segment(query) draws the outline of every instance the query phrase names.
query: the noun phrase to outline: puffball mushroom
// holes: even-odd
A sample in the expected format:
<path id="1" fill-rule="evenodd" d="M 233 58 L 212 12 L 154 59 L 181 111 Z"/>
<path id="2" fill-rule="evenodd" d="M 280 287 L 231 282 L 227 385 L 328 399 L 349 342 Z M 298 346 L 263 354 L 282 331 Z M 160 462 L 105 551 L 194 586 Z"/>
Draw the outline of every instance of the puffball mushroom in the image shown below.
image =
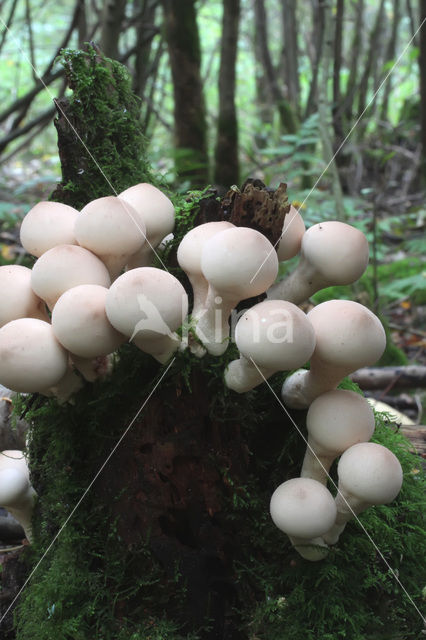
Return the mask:
<path id="1" fill-rule="evenodd" d="M 182 324 L 188 312 L 188 297 L 183 287 L 177 279 L 168 272 L 153 267 L 142 267 L 128 271 L 119 277 L 112 285 L 106 297 L 106 313 L 110 322 L 115 329 L 129 338 L 141 350 L 151 355 L 161 363 L 166 363 L 181 344 L 180 338 L 175 332 Z"/>
<path id="2" fill-rule="evenodd" d="M 282 234 L 278 245 L 276 249 L 279 261 L 285 261 L 290 259 L 299 253 L 303 236 L 306 230 L 304 221 L 298 210 L 291 204 L 290 210 L 286 215 L 284 219 Z"/>
<path id="3" fill-rule="evenodd" d="M 313 308 L 307 315 L 314 329 L 316 337 L 316 346 L 310 362 L 310 370 L 299 370 L 286 379 L 282 388 L 282 399 L 288 407 L 300 409 L 307 408 L 316 397 L 335 388 L 345 376 L 361 367 L 374 364 L 381 357 L 386 345 L 386 335 L 380 320 L 366 307 L 353 301 L 343 300 L 330 300 Z"/>
<path id="4" fill-rule="evenodd" d="M 64 244 L 73 245 L 77 245 L 77 241 L 75 237 L 74 228 L 76 220 L 79 215 L 78 211 L 72 207 L 61 203 L 46 201 L 42 201 L 37 204 L 27 213 L 22 222 L 20 232 L 20 238 L 22 246 L 32 255 L 38 257 L 53 247 Z"/>
<path id="5" fill-rule="evenodd" d="M 224 221 L 206 223 L 193 228 L 184 236 L 177 250 L 177 259 L 180 266 L 187 275 L 192 287 L 193 293 L 193 303 L 192 314 L 195 318 L 203 307 L 207 296 L 209 284 L 203 274 L 201 267 L 201 259 L 202 251 L 206 242 L 216 234 L 230 228 L 235 228 L 231 222 Z"/>
<path id="6" fill-rule="evenodd" d="M 173 204 L 163 192 L 154 186 L 148 183 L 141 183 L 131 187 L 120 193 L 118 197 L 126 202 L 136 211 L 138 218 L 146 228 L 146 242 L 130 258 L 127 265 L 129 269 L 146 266 L 151 262 L 155 250 L 164 238 L 173 231 L 175 223 L 175 210 Z"/>
<path id="7" fill-rule="evenodd" d="M 31 521 L 36 494 L 29 480 L 28 475 L 24 473 L 21 469 L 12 467 L 0 469 L 0 505 L 7 509 L 16 520 L 20 523 L 24 530 L 26 537 L 31 544 L 32 541 L 32 526 Z"/>
<path id="8" fill-rule="evenodd" d="M 202 250 L 201 263 L 202 272 L 209 284 L 207 297 L 202 310 L 198 313 L 195 332 L 209 353 L 213 355 L 222 355 L 228 346 L 229 334 L 228 318 L 232 310 L 240 301 L 263 293 L 275 279 L 278 271 L 278 258 L 273 246 L 264 235 L 250 228 L 235 227 L 217 233 L 206 242 Z"/>
<path id="9" fill-rule="evenodd" d="M 83 284 L 95 284 L 109 288 L 111 281 L 107 269 L 103 262 L 92 253 L 83 247 L 70 245 L 59 245 L 44 253 L 36 262 L 33 267 L 31 280 L 33 291 L 46 302 L 51 311 L 58 299 L 64 292 L 73 287 Z"/>
<path id="10" fill-rule="evenodd" d="M 307 478 L 294 478 L 283 483 L 274 491 L 270 503 L 270 514 L 275 525 L 289 537 L 292 544 L 301 556 L 307 560 L 316 561 L 324 559 L 328 553 L 328 547 L 325 543 L 322 536 L 328 531 L 335 521 L 337 511 L 333 497 L 326 487 L 314 480 Z"/>
<path id="11" fill-rule="evenodd" d="M 15 319 L 27 317 L 36 318 L 47 321 L 49 320 L 44 301 L 35 294 L 31 286 L 31 270 L 26 267 L 18 265 L 8 265 L 0 267 L 0 298 L 1 302 L 0 311 L 0 327 Z"/>
<path id="12" fill-rule="evenodd" d="M 291 370 L 304 364 L 311 356 L 315 346 L 315 335 L 312 326 L 304 313 L 297 307 L 291 303 L 283 301 L 265 300 L 246 311 L 237 322 L 235 329 L 235 341 L 240 353 L 240 358 L 231 362 L 225 373 L 225 382 L 228 387 L 239 393 L 243 393 L 253 388 L 278 371 Z"/>
<path id="13" fill-rule="evenodd" d="M 300 476 L 314 479 L 324 484 L 327 482 L 327 474 L 334 460 L 348 448 L 360 442 L 369 441 L 374 431 L 375 425 L 374 412 L 366 399 L 357 393 L 347 390 L 334 390 L 323 394 L 313 401 L 309 408 L 306 419 L 306 424 L 308 432 L 308 444 Z"/>
<path id="14" fill-rule="evenodd" d="M 52 328 L 57 339 L 70 353 L 73 362 L 87 380 L 94 381 L 98 376 L 99 357 L 109 355 L 128 339 L 113 328 L 106 315 L 105 304 L 108 289 L 98 285 L 80 285 L 65 292 L 58 300 L 52 312 Z M 96 362 L 92 362 L 96 358 Z"/>
<path id="15" fill-rule="evenodd" d="M 369 442 L 356 444 L 346 450 L 340 459 L 338 466 L 338 493 L 335 499 L 337 513 L 335 523 L 324 536 L 324 540 L 329 544 L 335 544 L 349 520 L 371 506 L 389 503 L 395 499 L 401 489 L 403 478 L 402 468 L 396 456 L 384 446 L 374 443 Z"/>
<path id="16" fill-rule="evenodd" d="M 65 376 L 68 366 L 68 354 L 55 337 L 51 325 L 39 319 L 23 318 L 9 322 L 0 329 L 0 383 L 11 390 L 25 393 L 44 392 L 55 385 Z"/>
<path id="17" fill-rule="evenodd" d="M 92 252 L 106 265 L 112 281 L 118 276 L 132 255 L 141 248 L 145 242 L 146 236 L 145 224 L 132 206 L 126 201 L 114 196 L 108 196 L 96 199 L 88 203 L 81 211 L 76 221 L 75 228 L 75 235 L 80 246 Z"/>
<path id="18" fill-rule="evenodd" d="M 268 298 L 287 300 L 299 305 L 320 289 L 334 285 L 345 285 L 350 284 L 358 280 L 367 267 L 369 256 L 368 241 L 363 233 L 350 225 L 337 221 L 327 221 L 315 225 L 308 229 L 302 238 L 300 260 L 295 270 L 290 276 L 274 285 L 267 292 Z"/>
<path id="19" fill-rule="evenodd" d="M 52 328 L 57 339 L 70 353 L 85 358 L 93 358 L 111 353 L 117 349 L 127 338 L 116 330 L 111 324 L 106 316 L 105 305 L 108 289 L 98 285 L 80 285 L 65 292 L 58 300 L 53 310 L 52 317 Z"/>

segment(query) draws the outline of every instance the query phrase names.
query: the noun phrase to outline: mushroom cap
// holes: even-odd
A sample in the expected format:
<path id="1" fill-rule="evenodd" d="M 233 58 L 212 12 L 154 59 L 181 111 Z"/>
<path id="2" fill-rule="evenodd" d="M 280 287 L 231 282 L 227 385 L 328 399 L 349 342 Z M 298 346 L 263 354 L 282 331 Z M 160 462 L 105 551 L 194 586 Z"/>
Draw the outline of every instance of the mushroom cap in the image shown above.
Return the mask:
<path id="1" fill-rule="evenodd" d="M 243 299 L 258 295 L 266 291 L 274 281 L 278 272 L 278 260 L 276 252 L 269 240 L 261 233 L 250 228 L 240 227 L 235 227 L 217 233 L 205 243 L 202 253 L 201 266 L 204 277 L 217 291 L 235 298 Z"/>
<path id="2" fill-rule="evenodd" d="M 45 304 L 34 292 L 31 286 L 31 280 L 32 274 L 29 268 L 19 265 L 6 265 L 0 267 L 0 297 L 1 301 L 0 310 L 0 327 L 15 319 L 27 317 L 42 317 L 46 315 Z"/>
<path id="3" fill-rule="evenodd" d="M 272 519 L 277 527 L 291 537 L 303 538 L 308 539 L 319 536 L 327 532 L 334 524 L 337 511 L 333 497 L 326 487 L 315 480 L 308 478 L 294 478 L 283 483 L 273 493 L 270 504 L 270 511 Z"/>
<path id="4" fill-rule="evenodd" d="M 374 432 L 375 424 L 374 413 L 367 400 L 362 396 L 352 391 L 339 389 L 327 392 L 316 398 L 309 407 L 306 419 L 306 423 L 309 435 L 324 452 L 335 452 L 339 454 L 358 442 L 368 441 Z"/>
<path id="5" fill-rule="evenodd" d="M 276 249 L 279 261 L 283 261 L 288 260 L 296 255 L 300 250 L 303 236 L 305 232 L 305 224 L 302 217 L 297 209 L 292 204 L 290 210 L 286 215 L 284 219 L 282 234 L 278 245 Z"/>
<path id="6" fill-rule="evenodd" d="M 235 341 L 240 352 L 248 359 L 252 359 L 259 367 L 279 371 L 289 370 L 303 365 L 311 356 L 315 347 L 315 334 L 313 328 L 304 312 L 295 305 L 286 301 L 276 300 L 265 300 L 246 311 L 237 322 L 235 330 Z"/>
<path id="7" fill-rule="evenodd" d="M 177 259 L 180 266 L 186 273 L 202 275 L 201 262 L 202 251 L 206 242 L 216 234 L 227 229 L 234 228 L 232 223 L 225 221 L 217 221 L 199 225 L 190 230 L 183 238 L 179 245 L 177 253 Z"/>
<path id="8" fill-rule="evenodd" d="M 166 235 L 173 231 L 175 223 L 175 210 L 173 204 L 165 194 L 156 187 L 148 183 L 140 183 L 129 188 L 119 194 L 119 198 L 126 201 L 136 212 L 139 220 L 143 222 L 146 227 L 146 235 L 153 246 L 156 247 Z"/>
<path id="9" fill-rule="evenodd" d="M 364 234 L 353 226 L 337 221 L 327 221 L 316 224 L 309 228 L 303 236 L 301 246 L 302 255 L 315 269 L 322 277 L 326 281 L 336 285 L 350 284 L 359 279 L 367 267 L 369 256 L 368 242 Z"/>
<path id="10" fill-rule="evenodd" d="M 20 469 L 10 467 L 8 468 L 0 469 L 0 505 L 4 507 L 12 507 L 17 503 L 19 503 L 22 498 L 27 492 L 30 486 L 29 479 Z"/>
<path id="11" fill-rule="evenodd" d="M 347 449 L 341 457 L 338 466 L 339 487 L 348 494 L 355 496 L 358 500 L 371 504 L 385 504 L 391 502 L 398 494 L 402 486 L 403 474 L 401 466 L 396 456 L 389 450 L 380 444 L 369 442 L 363 442 L 354 445 Z"/>
<path id="12" fill-rule="evenodd" d="M 129 271 L 121 275 L 111 286 L 106 298 L 106 312 L 109 320 L 116 330 L 131 338 L 136 332 L 139 338 L 154 339 L 173 331 L 181 326 L 188 312 L 188 298 L 184 288 L 178 280 L 168 272 L 152 267 L 141 267 Z"/>
<path id="13" fill-rule="evenodd" d="M 98 285 L 80 285 L 65 292 L 58 300 L 52 312 L 52 327 L 57 340 L 71 353 L 84 358 L 94 358 L 112 353 L 127 339 L 110 324 L 106 315 L 105 306 L 108 289 Z"/>
<path id="14" fill-rule="evenodd" d="M 105 287 L 109 287 L 111 280 L 107 269 L 101 260 L 92 253 L 83 247 L 70 245 L 61 245 L 51 249 L 42 255 L 36 262 L 32 270 L 32 287 L 35 293 L 46 302 L 51 309 L 62 294 L 70 288 L 83 284 L 97 284 Z"/>
<path id="15" fill-rule="evenodd" d="M 68 365 L 68 353 L 59 343 L 54 335 L 51 325 L 46 322 L 36 319 L 24 318 L 10 322 L 0 329 L 0 383 L 12 390 L 20 392 L 29 393 L 44 391 L 58 383 L 66 373 Z"/>
<path id="16" fill-rule="evenodd" d="M 360 367 L 374 364 L 381 357 L 386 345 L 386 335 L 380 320 L 366 307 L 354 301 L 342 300 L 332 300 L 319 304 L 306 314 L 313 326 L 316 336 L 316 345 L 313 357 L 319 358 L 322 362 L 345 368 L 350 367 L 350 371 L 354 371 Z"/>
<path id="17" fill-rule="evenodd" d="M 29 470 L 28 465 L 27 458 L 24 452 L 20 450 L 5 450 L 0 453 L 0 470 L 8 468 L 15 468 L 19 470 L 23 473 L 29 478 Z"/>
<path id="18" fill-rule="evenodd" d="M 84 247 L 103 259 L 108 256 L 121 257 L 124 265 L 128 257 L 132 255 L 141 248 L 145 241 L 146 235 L 146 228 L 144 223 L 133 208 L 127 201 L 114 196 L 108 196 L 96 199 L 88 203 L 81 211 L 75 225 L 75 235 L 80 246 Z"/>
<path id="19" fill-rule="evenodd" d="M 20 237 L 21 243 L 28 253 L 38 257 L 53 247 L 63 244 L 76 245 L 77 241 L 75 237 L 74 228 L 79 212 L 72 207 L 61 203 L 46 201 L 42 201 L 37 204 L 27 213 L 22 222 L 20 232 Z"/>

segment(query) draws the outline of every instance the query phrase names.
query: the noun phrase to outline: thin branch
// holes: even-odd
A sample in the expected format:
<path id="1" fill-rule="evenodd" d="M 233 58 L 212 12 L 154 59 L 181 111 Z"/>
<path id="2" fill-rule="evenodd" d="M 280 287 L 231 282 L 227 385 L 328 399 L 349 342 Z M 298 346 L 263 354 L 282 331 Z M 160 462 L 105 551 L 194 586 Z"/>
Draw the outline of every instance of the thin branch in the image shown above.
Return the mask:
<path id="1" fill-rule="evenodd" d="M 29 55 L 32 68 L 32 77 L 35 82 L 37 78 L 37 74 L 36 72 L 37 66 L 35 54 L 34 39 L 33 35 L 32 22 L 30 3 L 30 0 L 25 0 L 25 18 L 27 26 L 29 41 Z"/>
<path id="2" fill-rule="evenodd" d="M 3 138 L 0 142 L 0 153 L 5 149 L 8 144 L 17 138 L 27 133 L 37 126 L 43 122 L 46 122 L 53 117 L 56 111 L 55 107 L 50 107 L 46 110 L 22 127 L 23 128 L 13 130 Z"/>
<path id="3" fill-rule="evenodd" d="M 11 27 L 15 12 L 17 4 L 17 0 L 13 0 L 12 6 L 8 17 L 6 23 L 6 27 L 3 32 L 1 37 L 0 44 L 0 53 L 2 49 L 6 40 L 7 35 Z"/>

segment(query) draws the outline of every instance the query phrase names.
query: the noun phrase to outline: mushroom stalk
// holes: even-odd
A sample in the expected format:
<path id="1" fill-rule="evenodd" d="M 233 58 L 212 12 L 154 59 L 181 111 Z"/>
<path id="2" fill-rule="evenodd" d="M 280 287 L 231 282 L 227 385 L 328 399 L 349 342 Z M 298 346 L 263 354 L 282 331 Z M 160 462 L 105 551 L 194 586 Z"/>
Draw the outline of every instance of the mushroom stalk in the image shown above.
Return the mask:
<path id="1" fill-rule="evenodd" d="M 301 557 L 310 561 L 319 561 L 324 559 L 329 554 L 329 547 L 324 541 L 323 537 L 314 537 L 310 539 L 298 538 L 299 537 L 288 536 L 292 545 Z"/>
<path id="2" fill-rule="evenodd" d="M 238 360 L 231 361 L 225 372 L 225 382 L 227 387 L 239 393 L 244 393 L 254 388 L 262 383 L 274 374 L 274 370 L 258 367 L 257 367 L 241 353 Z"/>
<path id="3" fill-rule="evenodd" d="M 361 513 L 371 506 L 375 506 L 373 504 L 362 500 L 340 489 L 335 499 L 335 503 L 337 511 L 335 523 L 327 533 L 323 537 L 327 544 L 332 545 L 337 543 L 341 534 L 345 528 L 347 523 L 355 516 Z"/>
<path id="4" fill-rule="evenodd" d="M 308 439 L 308 446 L 306 450 L 300 475 L 300 477 L 304 477 L 313 479 L 322 484 L 327 485 L 328 472 L 335 458 L 334 455 L 323 455 L 316 453 Z"/>
<path id="5" fill-rule="evenodd" d="M 227 349 L 229 342 L 229 316 L 240 300 L 234 296 L 226 296 L 223 292 L 219 293 L 211 284 L 208 288 L 208 293 L 201 312 L 197 313 L 195 333 L 204 345 L 209 353 L 216 356 L 222 355 Z"/>
<path id="6" fill-rule="evenodd" d="M 296 269 L 289 276 L 275 284 L 267 291 L 267 295 L 268 299 L 278 299 L 288 301 L 297 305 L 300 304 L 309 298 L 316 292 L 331 285 L 327 281 L 316 272 L 314 267 L 302 255 Z"/>
<path id="7" fill-rule="evenodd" d="M 35 501 L 37 494 L 30 484 L 27 491 L 15 506 L 11 507 L 6 505 L 5 507 L 10 513 L 21 525 L 24 530 L 25 536 L 30 544 L 33 542 L 32 523 L 32 515 Z"/>

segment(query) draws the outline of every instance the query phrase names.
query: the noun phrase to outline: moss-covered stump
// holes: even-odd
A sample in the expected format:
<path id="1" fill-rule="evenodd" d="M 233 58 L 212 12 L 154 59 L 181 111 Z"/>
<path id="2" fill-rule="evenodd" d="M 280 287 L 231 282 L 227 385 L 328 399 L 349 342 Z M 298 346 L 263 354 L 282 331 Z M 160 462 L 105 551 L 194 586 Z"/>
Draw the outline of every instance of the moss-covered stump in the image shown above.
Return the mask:
<path id="1" fill-rule="evenodd" d="M 224 387 L 223 371 L 236 353 L 232 345 L 223 357 L 198 359 L 187 352 L 178 354 L 171 364 L 163 367 L 128 344 L 120 349 L 111 377 L 99 383 L 86 384 L 71 404 L 59 406 L 54 399 L 23 398 L 16 410 L 31 422 L 30 450 L 32 479 L 39 496 L 34 518 L 34 544 L 18 557 L 32 577 L 19 599 L 15 615 L 16 640 L 339 640 L 406 640 L 420 637 L 425 540 L 420 521 L 425 482 L 416 457 L 408 451 L 407 441 L 380 416 L 375 438 L 398 455 L 404 470 L 403 491 L 392 505 L 371 509 L 360 517 L 367 533 L 356 523 L 349 523 L 339 543 L 323 562 L 311 563 L 300 558 L 269 517 L 269 499 L 278 484 L 299 474 L 305 443 L 267 384 L 241 396 Z M 117 191 L 151 178 L 136 117 L 127 122 L 123 104 L 132 104 L 128 79 L 122 68 L 104 59 L 94 47 L 85 52 L 65 52 L 65 60 L 70 66 L 74 93 L 68 103 L 73 122 L 102 168 L 117 167 L 117 173 L 108 175 Z M 231 193 L 218 209 L 215 195 L 198 193 L 179 201 L 174 242 L 162 259 L 171 272 L 186 282 L 175 261 L 176 247 L 185 232 L 204 216 L 229 215 L 228 209 L 235 200 L 245 224 L 249 213 L 257 224 L 260 206 L 265 223 L 269 216 L 268 198 L 255 192 L 256 207 Z M 64 179 L 54 197 L 78 207 L 93 198 L 111 193 L 101 172 L 76 145 L 62 156 Z M 276 395 L 282 385 L 282 374 L 270 379 Z M 134 147 L 122 144 L 121 136 L 131 136 Z M 297 414 L 297 424 L 304 425 L 304 413 Z M 281 192 L 283 209 L 287 207 L 285 193 Z M 65 137 L 71 133 L 62 121 Z"/>
<path id="2" fill-rule="evenodd" d="M 92 42 L 85 50 L 64 50 L 60 60 L 65 70 L 68 85 L 73 94 L 55 101 L 58 114 L 55 123 L 58 135 L 58 145 L 62 174 L 62 179 L 50 198 L 80 209 L 92 199 L 109 195 L 115 195 L 129 186 L 142 182 L 156 183 L 146 157 L 146 143 L 140 120 L 140 102 L 131 89 L 131 78 L 126 68 L 118 62 L 105 57 Z"/>

